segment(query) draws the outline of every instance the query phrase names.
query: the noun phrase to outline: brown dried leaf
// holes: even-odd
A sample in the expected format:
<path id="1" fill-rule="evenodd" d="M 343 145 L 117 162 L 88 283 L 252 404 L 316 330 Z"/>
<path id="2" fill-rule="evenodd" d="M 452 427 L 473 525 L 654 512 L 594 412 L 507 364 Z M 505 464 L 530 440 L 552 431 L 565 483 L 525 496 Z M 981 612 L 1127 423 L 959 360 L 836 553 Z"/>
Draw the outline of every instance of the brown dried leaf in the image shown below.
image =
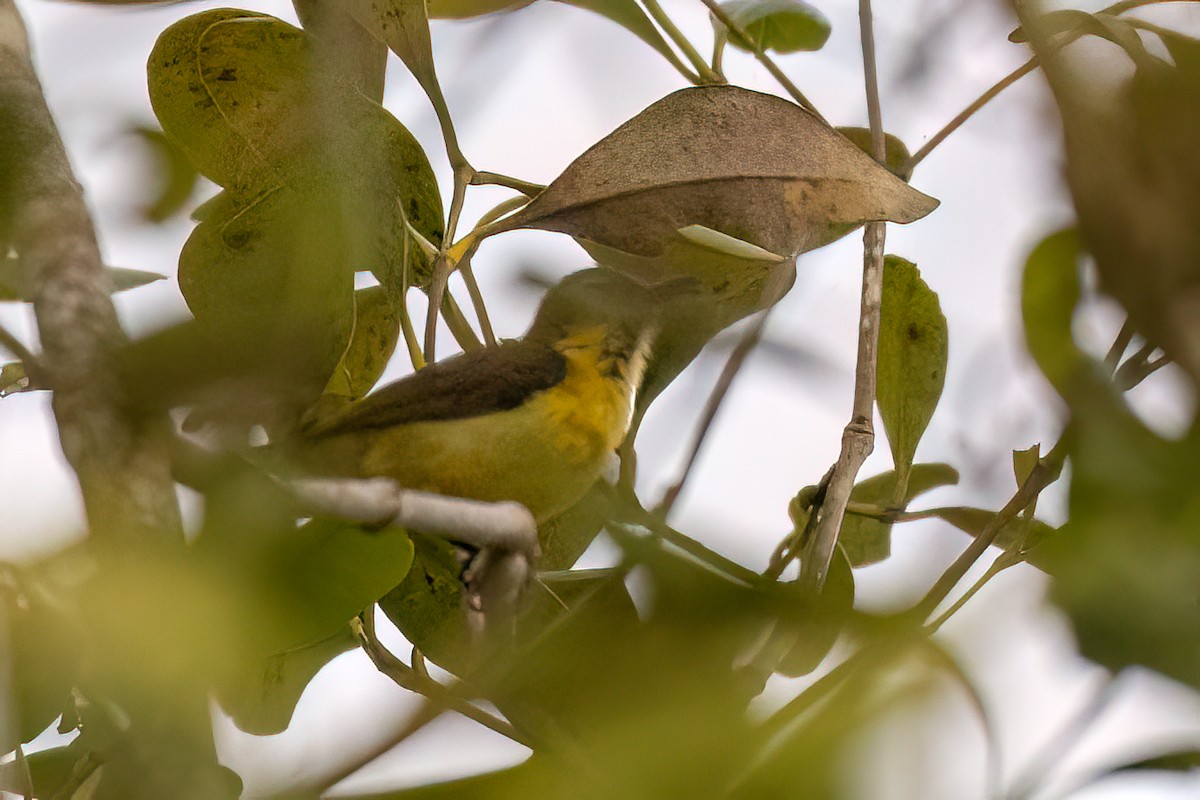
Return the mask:
<path id="1" fill-rule="evenodd" d="M 788 258 L 826 244 L 868 221 L 881 220 L 905 223 L 921 218 L 937 207 L 938 201 L 907 186 L 838 133 L 796 105 L 780 98 L 733 86 L 706 86 L 681 89 L 650 106 L 579 157 L 537 198 L 498 229 L 535 228 L 562 232 L 637 256 L 656 257 L 681 241 L 680 229 L 698 224 Z"/>

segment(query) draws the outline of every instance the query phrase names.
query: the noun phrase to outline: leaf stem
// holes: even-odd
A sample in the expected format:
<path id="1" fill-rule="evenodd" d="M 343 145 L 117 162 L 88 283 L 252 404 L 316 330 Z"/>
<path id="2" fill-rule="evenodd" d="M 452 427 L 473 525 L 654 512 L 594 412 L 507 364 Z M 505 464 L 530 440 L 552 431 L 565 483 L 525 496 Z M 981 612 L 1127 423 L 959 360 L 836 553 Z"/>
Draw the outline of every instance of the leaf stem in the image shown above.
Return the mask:
<path id="1" fill-rule="evenodd" d="M 653 513 L 665 520 L 684 488 L 718 412 L 739 372 L 750 354 L 761 340 L 769 313 L 769 309 L 760 313 L 744 333 L 730 354 L 701 415 L 685 465 L 676 481 L 667 489 Z"/>
<path id="2" fill-rule="evenodd" d="M 471 180 L 471 185 L 497 185 L 515 190 L 529 198 L 533 198 L 547 187 L 520 179 L 493 172 L 476 171 Z"/>
<path id="3" fill-rule="evenodd" d="M 822 121 L 828 123 L 815 106 L 766 53 L 753 40 L 718 4 L 716 0 L 701 0 L 715 18 L 721 22 L 743 47 L 753 53 L 755 57 L 796 102 Z"/>
<path id="4" fill-rule="evenodd" d="M 644 6 L 651 17 L 679 49 L 697 72 L 700 84 L 711 84 L 724 82 L 713 70 L 683 33 L 679 29 L 665 12 L 657 0 L 641 0 Z"/>

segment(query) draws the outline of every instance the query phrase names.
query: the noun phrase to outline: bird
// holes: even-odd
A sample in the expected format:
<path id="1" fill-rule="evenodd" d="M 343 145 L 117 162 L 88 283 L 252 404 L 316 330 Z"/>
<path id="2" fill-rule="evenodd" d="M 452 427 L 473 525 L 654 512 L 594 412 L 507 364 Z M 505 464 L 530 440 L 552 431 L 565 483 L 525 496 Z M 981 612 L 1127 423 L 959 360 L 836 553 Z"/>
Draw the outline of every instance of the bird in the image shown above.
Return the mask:
<path id="1" fill-rule="evenodd" d="M 354 478 L 387 477 L 406 488 L 483 501 L 516 501 L 526 506 L 539 523 L 555 516 L 579 501 L 605 471 L 628 432 L 653 343 L 674 298 L 693 292 L 696 282 L 686 278 L 648 286 L 610 269 L 598 267 L 571 274 L 548 291 L 524 337 L 444 359 L 375 391 L 345 408 L 305 421 L 286 449 L 293 463 L 310 474 Z"/>

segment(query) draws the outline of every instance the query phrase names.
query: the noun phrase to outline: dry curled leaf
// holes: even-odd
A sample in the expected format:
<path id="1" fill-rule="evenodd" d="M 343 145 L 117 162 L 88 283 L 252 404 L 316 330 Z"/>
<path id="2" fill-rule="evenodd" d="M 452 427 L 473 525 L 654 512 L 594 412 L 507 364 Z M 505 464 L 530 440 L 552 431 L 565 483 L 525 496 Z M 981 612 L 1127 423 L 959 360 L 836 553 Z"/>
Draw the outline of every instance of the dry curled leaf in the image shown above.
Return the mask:
<path id="1" fill-rule="evenodd" d="M 733 86 L 703 86 L 680 90 L 653 104 L 577 158 L 546 190 L 495 230 L 533 228 L 557 231 L 642 258 L 656 258 L 684 241 L 679 229 L 700 225 L 787 258 L 831 242 L 867 221 L 913 222 L 931 212 L 939 202 L 913 189 L 881 167 L 848 140 L 798 106 L 780 98 Z"/>

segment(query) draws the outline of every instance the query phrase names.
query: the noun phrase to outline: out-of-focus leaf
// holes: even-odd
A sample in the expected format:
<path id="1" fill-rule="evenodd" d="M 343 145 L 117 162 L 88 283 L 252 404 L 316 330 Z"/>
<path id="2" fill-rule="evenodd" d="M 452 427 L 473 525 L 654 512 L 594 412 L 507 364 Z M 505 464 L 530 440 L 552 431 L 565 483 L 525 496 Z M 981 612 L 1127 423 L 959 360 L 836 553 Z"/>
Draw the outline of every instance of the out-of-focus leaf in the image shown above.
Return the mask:
<path id="1" fill-rule="evenodd" d="M 1067 158 L 1066 172 L 1079 219 L 1080 237 L 1086 250 L 1095 258 L 1101 289 L 1114 297 L 1128 311 L 1133 328 L 1163 350 L 1193 378 L 1200 377 L 1200 315 L 1196 311 L 1200 289 L 1200 231 L 1194 223 L 1200 213 L 1200 155 L 1195 147 L 1195 131 L 1200 125 L 1200 70 L 1194 57 L 1197 47 L 1176 39 L 1174 43 L 1176 66 L 1139 54 L 1136 30 L 1127 46 L 1136 69 L 1131 81 L 1096 82 L 1094 62 L 1079 58 L 1077 48 L 1061 48 L 1052 34 L 1054 16 L 1035 16 L 1022 9 L 1022 24 L 1040 60 L 1062 114 Z"/>
<path id="2" fill-rule="evenodd" d="M 817 9 L 802 0 L 732 0 L 721 5 L 729 16 L 751 39 L 757 50 L 767 50 L 783 53 L 819 50 L 828 39 L 831 29 L 828 19 Z M 738 37 L 731 37 L 729 42 L 742 49 L 746 49 Z"/>
<path id="3" fill-rule="evenodd" d="M 1082 35 L 1092 35 L 1105 39 L 1122 48 L 1137 62 L 1149 57 L 1136 28 L 1119 16 L 1105 13 L 1090 13 L 1073 9 L 1063 9 L 1044 14 L 1038 21 L 1035 28 L 1041 38 L 1071 32 Z M 1018 29 L 1009 35 L 1009 40 L 1015 42 L 1024 42 L 1028 40 L 1023 29 Z"/>
<path id="4" fill-rule="evenodd" d="M 303 691 L 319 671 L 335 657 L 356 647 L 357 641 L 346 624 L 334 635 L 310 645 L 302 646 L 247 664 L 245 672 L 217 689 L 216 698 L 241 730 L 258 735 L 276 734 L 287 728 Z"/>
<path id="5" fill-rule="evenodd" d="M 0 259 L 0 301 L 13 301 L 32 302 L 32 298 L 26 289 L 21 265 L 18 257 L 10 255 Z M 160 280 L 164 280 L 167 276 L 152 272 L 114 267 L 105 268 L 116 291 L 123 291 L 145 285 Z"/>
<path id="6" fill-rule="evenodd" d="M 25 391 L 31 387 L 23 362 L 9 362 L 0 367 L 0 398 Z"/>
<path id="7" fill-rule="evenodd" d="M 337 225 L 331 224 L 321 198 L 280 190 L 245 208 L 236 208 L 227 194 L 224 206 L 212 208 L 205 221 L 196 227 L 180 254 L 179 286 L 198 323 L 207 329 L 232 338 L 243 337 L 255 343 L 268 360 L 273 351 L 289 346 L 296 331 L 306 331 L 308 366 L 296 375 L 297 382 L 305 382 L 318 392 L 344 353 L 352 325 L 353 268 L 345 260 L 348 248 Z"/>
<path id="8" fill-rule="evenodd" d="M 1001 528 L 994 541 L 995 546 L 1002 549 L 1022 553 L 1023 560 L 1038 568 L 1048 571 L 1045 560 L 1036 548 L 1042 542 L 1058 534 L 1058 529 L 1038 520 L 1029 520 L 1019 517 L 1010 521 Z M 946 507 L 938 510 L 937 516 L 950 524 L 974 537 L 979 537 L 997 514 L 987 509 L 964 507 Z"/>
<path id="9" fill-rule="evenodd" d="M 26 755 L 26 761 L 31 779 L 35 797 L 42 798 L 51 798 L 67 779 L 73 767 L 82 754 L 79 749 L 68 745 L 49 749 Z M 0 766 L 0 790 L 23 797 L 26 789 L 25 779 L 19 764 L 14 760 Z"/>
<path id="10" fill-rule="evenodd" d="M 911 156 L 908 148 L 901 139 L 889 133 L 885 133 L 885 167 L 903 180 L 908 181 L 912 175 L 900 172 Z M 873 158 L 873 146 L 870 128 L 860 127 L 839 126 L 836 130 Z"/>
<path id="11" fill-rule="evenodd" d="M 1146 759 L 1116 768 L 1111 772 L 1142 771 L 1150 770 L 1183 772 L 1200 769 L 1200 750 L 1190 749 L 1181 750 Z"/>
<path id="12" fill-rule="evenodd" d="M 937 406 L 944 385 L 948 351 L 947 323 L 936 295 L 923 280 L 916 265 L 896 256 L 886 256 L 885 261 L 878 347 L 877 402 L 890 445 L 902 492 L 919 442 Z"/>
<path id="13" fill-rule="evenodd" d="M 382 286 L 355 291 L 355 309 L 353 331 L 348 345 L 326 388 L 325 392 L 352 399 L 363 397 L 378 381 L 394 351 L 399 338 L 399 318 Z"/>
<path id="14" fill-rule="evenodd" d="M 1079 241 L 1074 229 L 1068 229 L 1048 236 L 1033 249 L 1026 263 L 1022 288 L 1022 310 L 1027 348 L 1049 382 L 1061 393 L 1068 393 L 1080 370 L 1087 369 L 1087 358 L 1074 342 L 1071 326 L 1074 310 L 1079 300 Z"/>
<path id="15" fill-rule="evenodd" d="M 593 541 L 611 515 L 610 494 L 605 488 L 597 485 L 572 507 L 540 524 L 538 534 L 541 553 L 539 567 L 544 570 L 565 570 L 573 565 Z"/>
<path id="16" fill-rule="evenodd" d="M 890 554 L 891 524 L 869 517 L 847 514 L 843 522 L 839 540 L 852 566 L 859 567 L 885 560 Z M 943 463 L 913 464 L 908 479 L 907 491 L 898 507 L 902 511 L 912 499 L 936 488 L 957 483 L 959 474 L 952 466 Z M 892 505 L 897 491 L 898 472 L 888 471 L 859 482 L 852 491 L 851 502 L 868 504 L 886 508 Z"/>
<path id="17" fill-rule="evenodd" d="M 1200 587 L 1200 491 L 1195 477 L 1200 473 L 1200 450 L 1194 436 L 1182 441 L 1168 441 L 1151 432 L 1122 405 L 1118 396 L 1101 388 L 1068 397 L 1073 410 L 1070 461 L 1072 466 L 1068 523 L 1038 548 L 1053 579 L 1049 596 L 1070 618 L 1083 655 L 1116 671 L 1133 664 L 1141 664 L 1194 687 L 1200 687 Z"/>
<path id="18" fill-rule="evenodd" d="M 704 86 L 680 90 L 650 106 L 580 156 L 540 195 L 493 230 L 532 228 L 558 231 L 641 259 L 658 257 L 682 239 L 678 230 L 698 224 L 786 257 L 824 245 L 869 220 L 914 221 L 931 212 L 938 202 L 906 185 L 802 108 L 782 99 L 733 86 Z M 685 276 L 693 275 L 686 258 L 679 263 L 659 265 Z"/>
<path id="19" fill-rule="evenodd" d="M 839 546 L 835 551 L 824 587 L 816 599 L 794 610 L 795 618 L 785 623 L 797 636 L 796 644 L 782 657 L 777 671 L 791 678 L 809 674 L 818 667 L 834 646 L 853 610 L 855 591 L 853 572 L 843 548 Z"/>
<path id="20" fill-rule="evenodd" d="M 159 192 L 143 209 L 144 217 L 151 222 L 161 222 L 180 212 L 194 191 L 199 179 L 199 172 L 182 150 L 160 130 L 141 126 L 133 128 L 131 132 L 142 139 L 153 152 L 159 168 Z"/>
<path id="21" fill-rule="evenodd" d="M 459 800 L 463 798 L 486 798 L 490 800 L 525 800 L 532 797 L 553 797 L 552 791 L 562 786 L 554 782 L 536 759 L 532 759 L 513 767 L 466 778 L 395 791 L 366 795 L 343 795 L 345 800 Z"/>
<path id="22" fill-rule="evenodd" d="M 63 711 L 80 672 L 82 655 L 82 633 L 79 620 L 72 619 L 64 609 L 48 602 L 38 592 L 4 591 L 2 596 L 9 634 L 5 649 L 10 653 L 12 676 L 10 716 L 15 724 L 16 741 L 0 741 L 0 751 L 9 752 L 18 744 L 30 741 L 48 727 Z"/>

